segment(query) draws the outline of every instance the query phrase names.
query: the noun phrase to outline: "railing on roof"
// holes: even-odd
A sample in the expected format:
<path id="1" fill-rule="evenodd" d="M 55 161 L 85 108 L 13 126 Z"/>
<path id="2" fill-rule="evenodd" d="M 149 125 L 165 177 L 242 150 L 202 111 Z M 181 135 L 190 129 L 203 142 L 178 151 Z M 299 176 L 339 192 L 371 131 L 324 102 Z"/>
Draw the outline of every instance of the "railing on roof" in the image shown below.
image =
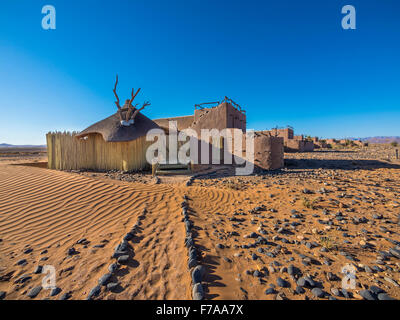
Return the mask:
<path id="1" fill-rule="evenodd" d="M 271 130 L 280 130 L 289 129 L 293 130 L 295 129 L 291 126 L 287 125 L 286 127 L 282 127 L 278 126 L 272 128 Z"/>
<path id="2" fill-rule="evenodd" d="M 240 105 L 235 102 L 231 99 L 225 96 L 223 100 L 214 102 L 208 102 L 197 104 L 194 105 L 196 111 L 198 109 L 202 110 L 207 107 L 203 106 L 206 105 L 213 105 L 211 108 L 215 107 L 225 102 L 229 103 L 233 106 L 239 111 L 243 113 L 247 112 L 246 111 L 242 109 Z"/>

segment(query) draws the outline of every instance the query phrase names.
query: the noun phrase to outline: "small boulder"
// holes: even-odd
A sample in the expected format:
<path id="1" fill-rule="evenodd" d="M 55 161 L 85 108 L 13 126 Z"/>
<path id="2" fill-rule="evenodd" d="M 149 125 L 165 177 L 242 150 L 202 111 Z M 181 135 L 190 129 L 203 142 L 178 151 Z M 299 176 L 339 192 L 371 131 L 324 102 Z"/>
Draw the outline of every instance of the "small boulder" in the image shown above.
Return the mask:
<path id="1" fill-rule="evenodd" d="M 325 296 L 325 292 L 321 289 L 317 287 L 316 287 L 311 290 L 311 291 L 314 296 L 318 298 L 323 298 Z"/>
<path id="2" fill-rule="evenodd" d="M 117 288 L 119 285 L 119 283 L 111 282 L 106 285 L 108 286 L 106 286 L 108 291 L 114 292 Z"/>
<path id="3" fill-rule="evenodd" d="M 100 278 L 98 282 L 100 286 L 106 286 L 107 284 L 110 280 L 112 276 L 112 274 L 110 273 L 106 273 L 108 274 L 105 274 L 101 277 Z"/>
<path id="4" fill-rule="evenodd" d="M 55 288 L 52 288 L 50 292 L 50 296 L 54 296 L 60 293 L 61 291 L 62 290 L 58 287 L 53 287 Z"/>
<path id="5" fill-rule="evenodd" d="M 33 288 L 28 292 L 27 296 L 31 298 L 35 298 L 40 292 L 42 288 L 42 286 L 38 286 Z"/>
<path id="6" fill-rule="evenodd" d="M 117 263 L 123 264 L 127 264 L 129 260 L 129 255 L 121 255 L 123 256 L 119 256 L 117 260 L 119 262 Z"/>
<path id="7" fill-rule="evenodd" d="M 203 300 L 204 298 L 204 291 L 202 285 L 199 283 L 197 283 L 193 285 L 192 296 L 193 296 L 193 300 Z"/>
<path id="8" fill-rule="evenodd" d="M 91 289 L 87 297 L 87 300 L 91 300 L 99 295 L 101 291 L 101 287 L 99 286 L 95 286 L 95 287 Z"/>

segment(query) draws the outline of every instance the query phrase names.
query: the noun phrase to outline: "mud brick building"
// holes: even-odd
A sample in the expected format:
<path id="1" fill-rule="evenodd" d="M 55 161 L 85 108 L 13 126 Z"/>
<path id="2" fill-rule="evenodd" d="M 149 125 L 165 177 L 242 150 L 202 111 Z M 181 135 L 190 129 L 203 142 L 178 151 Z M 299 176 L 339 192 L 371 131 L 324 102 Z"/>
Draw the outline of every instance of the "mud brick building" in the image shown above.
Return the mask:
<path id="1" fill-rule="evenodd" d="M 224 164 L 223 149 L 226 141 L 223 137 L 217 145 L 209 141 L 201 141 L 201 129 L 215 129 L 219 130 L 228 129 L 238 129 L 242 131 L 242 139 L 243 147 L 240 154 L 234 154 L 239 157 L 245 157 L 246 153 L 246 113 L 240 106 L 229 98 L 226 97 L 221 101 L 199 104 L 195 105 L 194 115 L 156 119 L 152 120 L 163 129 L 168 130 L 169 121 L 176 121 L 178 131 L 189 128 L 194 130 L 197 134 L 199 139 L 199 150 L 201 150 L 201 144 L 210 144 L 210 158 L 213 147 L 221 150 L 220 164 Z M 260 132 L 256 132 L 254 138 L 254 163 L 256 167 L 266 170 L 274 170 L 283 167 L 284 149 L 284 139 L 281 137 L 273 137 L 267 134 Z"/>
<path id="2" fill-rule="evenodd" d="M 274 137 L 282 137 L 284 140 L 284 148 L 285 152 L 312 152 L 314 149 L 314 145 L 313 141 L 305 139 L 303 135 L 294 135 L 293 128 L 288 127 L 282 129 L 274 128 L 270 130 L 266 131 L 262 131 Z"/>

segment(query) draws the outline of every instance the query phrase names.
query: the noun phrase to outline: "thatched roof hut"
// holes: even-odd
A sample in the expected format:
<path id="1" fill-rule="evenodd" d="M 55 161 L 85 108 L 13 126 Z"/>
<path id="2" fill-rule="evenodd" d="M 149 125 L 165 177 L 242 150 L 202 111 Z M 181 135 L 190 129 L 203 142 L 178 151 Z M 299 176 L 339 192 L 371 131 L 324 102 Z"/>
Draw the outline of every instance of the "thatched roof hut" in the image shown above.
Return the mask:
<path id="1" fill-rule="evenodd" d="M 154 129 L 160 128 L 156 123 L 139 112 L 135 118 L 134 124 L 127 126 L 121 124 L 118 111 L 116 113 L 107 118 L 100 121 L 90 126 L 78 134 L 77 137 L 80 138 L 87 136 L 91 134 L 101 134 L 103 138 L 106 142 L 123 142 L 135 140 L 146 135 L 149 130 Z M 128 110 L 129 99 L 121 109 L 123 117 Z"/>
<path id="2" fill-rule="evenodd" d="M 115 102 L 118 109 L 116 113 L 105 119 L 94 124 L 77 134 L 73 133 L 47 133 L 48 157 L 48 164 L 49 168 L 54 169 L 68 170 L 75 169 L 120 170 L 128 171 L 135 170 L 142 170 L 150 166 L 146 158 L 146 152 L 148 147 L 152 142 L 146 139 L 147 133 L 153 129 L 162 129 L 154 122 L 139 112 L 151 104 L 145 101 L 140 109 L 137 104 L 131 104 L 139 92 L 140 88 L 135 92 L 132 88 L 131 99 L 126 100 L 124 106 L 120 106 L 119 100 L 116 90 L 118 82 L 118 75 L 113 91 L 117 100 Z"/>

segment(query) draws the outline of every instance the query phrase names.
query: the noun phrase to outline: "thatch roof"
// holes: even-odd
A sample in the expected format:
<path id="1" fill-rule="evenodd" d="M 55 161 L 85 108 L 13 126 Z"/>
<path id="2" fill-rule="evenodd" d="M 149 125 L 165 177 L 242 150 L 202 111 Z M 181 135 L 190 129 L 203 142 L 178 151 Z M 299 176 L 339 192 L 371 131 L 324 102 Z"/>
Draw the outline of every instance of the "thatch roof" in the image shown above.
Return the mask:
<path id="1" fill-rule="evenodd" d="M 139 112 L 136 117 L 134 124 L 129 126 L 125 126 L 121 125 L 120 120 L 118 113 L 116 113 L 111 116 L 92 125 L 78 134 L 77 136 L 78 138 L 86 136 L 90 134 L 101 134 L 106 142 L 114 142 L 131 141 L 139 138 L 146 135 L 148 131 L 155 128 L 160 129 L 160 128 L 156 123 Z M 122 108 L 123 116 L 125 112 L 126 112 L 127 108 Z"/>

